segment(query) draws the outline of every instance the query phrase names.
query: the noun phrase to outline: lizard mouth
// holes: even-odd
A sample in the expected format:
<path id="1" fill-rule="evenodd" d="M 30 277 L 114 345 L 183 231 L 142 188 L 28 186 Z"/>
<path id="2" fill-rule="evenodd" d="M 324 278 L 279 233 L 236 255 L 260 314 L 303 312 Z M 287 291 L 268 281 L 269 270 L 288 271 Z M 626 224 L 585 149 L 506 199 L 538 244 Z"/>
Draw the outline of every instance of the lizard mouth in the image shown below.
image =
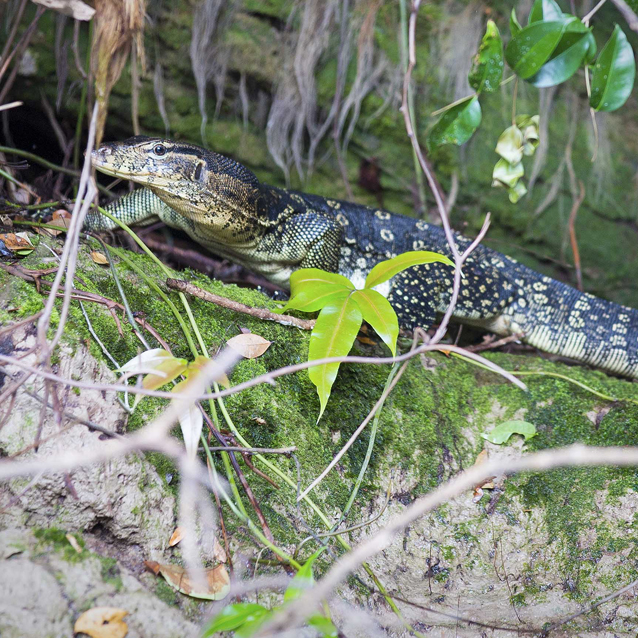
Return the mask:
<path id="1" fill-rule="evenodd" d="M 91 163 L 94 168 L 101 172 L 114 177 L 122 178 L 144 183 L 146 182 L 151 173 L 142 169 L 139 167 L 135 169 L 127 169 L 125 162 L 118 160 L 118 153 L 111 147 L 106 145 L 91 151 Z"/>

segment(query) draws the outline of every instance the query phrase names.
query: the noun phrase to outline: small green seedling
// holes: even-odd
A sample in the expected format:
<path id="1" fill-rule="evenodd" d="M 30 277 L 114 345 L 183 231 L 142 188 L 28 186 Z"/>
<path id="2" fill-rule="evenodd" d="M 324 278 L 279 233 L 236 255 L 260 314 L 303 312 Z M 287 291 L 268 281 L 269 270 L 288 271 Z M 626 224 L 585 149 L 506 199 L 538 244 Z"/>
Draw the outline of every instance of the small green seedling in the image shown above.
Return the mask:
<path id="1" fill-rule="evenodd" d="M 392 354 L 396 356 L 396 343 L 399 331 L 397 314 L 385 297 L 374 288 L 390 279 L 405 269 L 418 265 L 438 262 L 451 266 L 455 264 L 442 254 L 426 251 L 409 251 L 391 259 L 379 263 L 368 273 L 363 290 L 357 290 L 352 282 L 344 276 L 313 268 L 301 269 L 291 274 L 291 297 L 283 310 L 297 310 L 305 312 L 321 311 L 312 332 L 309 350 L 309 361 L 332 357 L 346 356 L 350 351 L 363 321 L 368 322 L 389 348 Z M 309 369 L 310 379 L 317 388 L 321 406 L 319 418 L 323 415 L 340 363 L 317 365 Z"/>

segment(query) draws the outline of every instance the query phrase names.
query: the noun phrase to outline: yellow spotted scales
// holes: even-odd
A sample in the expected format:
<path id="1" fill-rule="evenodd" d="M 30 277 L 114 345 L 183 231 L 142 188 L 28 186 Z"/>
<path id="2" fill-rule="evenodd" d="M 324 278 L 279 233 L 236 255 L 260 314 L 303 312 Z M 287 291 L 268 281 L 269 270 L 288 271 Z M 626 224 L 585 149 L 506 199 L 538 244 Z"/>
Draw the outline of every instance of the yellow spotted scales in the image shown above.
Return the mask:
<path id="1" fill-rule="evenodd" d="M 233 160 L 194 145 L 162 139 L 136 137 L 122 142 L 108 143 L 93 152 L 92 161 L 97 170 L 145 185 L 108 206 L 109 212 L 128 225 L 144 225 L 160 219 L 168 225 L 185 231 L 193 240 L 217 254 L 239 263 L 286 289 L 292 270 L 308 266 L 338 272 L 361 286 L 369 270 L 380 261 L 410 250 L 429 250 L 451 255 L 442 229 L 419 220 L 386 211 L 263 185 L 249 170 Z M 548 352 L 559 354 L 626 376 L 638 377 L 638 312 L 575 290 L 567 285 L 544 276 L 489 248 L 479 245 L 466 262 L 455 318 L 505 336 L 520 333 L 523 341 Z M 403 327 L 428 326 L 448 307 L 452 285 L 452 269 L 440 264 L 427 264 L 404 271 L 379 289 L 391 302 Z M 93 230 L 110 229 L 116 225 L 98 213 L 90 213 L 85 225 Z M 456 234 L 459 249 L 466 247 L 470 240 Z"/>

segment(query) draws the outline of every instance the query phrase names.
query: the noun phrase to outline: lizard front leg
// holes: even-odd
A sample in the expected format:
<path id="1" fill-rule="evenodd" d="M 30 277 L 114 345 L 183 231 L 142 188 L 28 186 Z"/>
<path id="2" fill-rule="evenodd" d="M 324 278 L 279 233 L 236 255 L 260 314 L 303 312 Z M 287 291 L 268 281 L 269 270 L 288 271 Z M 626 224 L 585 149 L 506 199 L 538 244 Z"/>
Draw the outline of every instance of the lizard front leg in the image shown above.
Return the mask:
<path id="1" fill-rule="evenodd" d="M 166 222 L 164 218 L 171 213 L 175 212 L 150 190 L 146 188 L 140 188 L 122 197 L 106 206 L 105 210 L 119 220 L 130 226 L 136 225 L 141 226 L 148 225 L 159 219 Z M 91 210 L 86 217 L 84 225 L 85 229 L 96 231 L 118 229 L 117 224 L 96 210 Z"/>

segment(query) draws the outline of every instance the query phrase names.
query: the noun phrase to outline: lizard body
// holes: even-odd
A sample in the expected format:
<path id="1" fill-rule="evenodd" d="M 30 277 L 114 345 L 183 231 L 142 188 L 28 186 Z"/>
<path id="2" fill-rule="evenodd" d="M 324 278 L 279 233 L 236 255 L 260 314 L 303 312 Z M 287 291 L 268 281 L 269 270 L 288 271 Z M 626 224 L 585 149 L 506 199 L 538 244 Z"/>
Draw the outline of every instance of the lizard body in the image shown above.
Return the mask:
<path id="1" fill-rule="evenodd" d="M 384 210 L 263 185 L 243 165 L 198 146 L 137 136 L 126 141 L 106 144 L 93 152 L 92 161 L 97 170 L 143 184 L 146 188 L 138 190 L 110 205 L 110 212 L 127 224 L 146 224 L 158 219 L 185 232 L 196 242 L 288 289 L 289 276 L 297 268 L 314 267 L 343 274 L 357 284 L 362 284 L 368 271 L 378 262 L 410 250 L 429 250 L 452 256 L 442 228 Z M 521 333 L 523 341 L 546 351 L 568 357 L 626 376 L 638 378 L 638 311 L 594 297 L 534 271 L 504 255 L 480 245 L 465 262 L 459 299 L 453 315 L 457 320 L 479 326 L 503 336 Z M 448 306 L 452 290 L 452 271 L 443 264 L 427 264 L 404 271 L 379 290 L 389 298 L 404 328 L 428 327 Z M 95 230 L 114 228 L 114 223 L 98 213 L 88 214 L 86 225 Z M 469 244 L 469 239 L 455 235 L 460 251 Z"/>

